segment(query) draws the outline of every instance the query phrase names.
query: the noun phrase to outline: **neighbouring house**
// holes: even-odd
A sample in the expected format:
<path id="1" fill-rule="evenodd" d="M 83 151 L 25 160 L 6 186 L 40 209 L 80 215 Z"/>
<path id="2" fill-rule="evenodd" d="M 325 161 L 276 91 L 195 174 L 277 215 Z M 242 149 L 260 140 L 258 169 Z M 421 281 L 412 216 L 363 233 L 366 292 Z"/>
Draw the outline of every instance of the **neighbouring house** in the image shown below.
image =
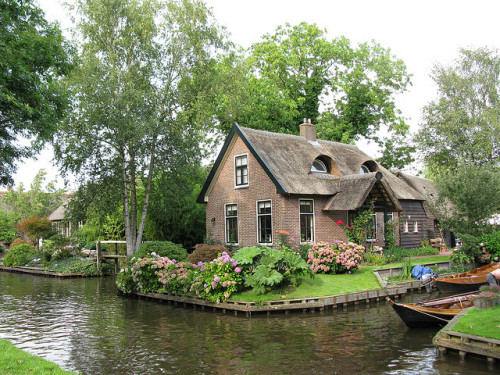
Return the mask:
<path id="1" fill-rule="evenodd" d="M 62 235 L 65 237 L 70 237 L 74 229 L 72 226 L 70 221 L 65 218 L 66 206 L 69 201 L 71 197 L 70 193 L 63 196 L 63 203 L 54 211 L 48 216 L 48 220 L 51 221 L 54 229 L 57 233 Z M 82 227 L 83 223 L 79 221 L 77 230 Z"/>
<path id="2" fill-rule="evenodd" d="M 316 139 L 316 129 L 313 124 L 305 122 L 300 125 L 300 136 L 275 133 L 242 127 L 235 125 L 230 132 L 198 198 L 198 202 L 206 204 L 206 223 L 207 235 L 218 241 L 236 246 L 273 245 L 278 241 L 277 230 L 289 231 L 291 237 L 303 243 L 313 243 L 322 241 L 347 240 L 344 230 L 337 222 L 350 223 L 356 215 L 371 204 L 375 207 L 371 231 L 368 235 L 368 241 L 384 246 L 385 223 L 393 219 L 399 222 L 399 229 L 396 233 L 400 245 L 406 248 L 420 247 L 422 239 L 440 236 L 435 224 L 435 217 L 427 206 L 426 195 L 433 187 L 432 181 L 403 174 L 394 175 L 354 145 Z"/>

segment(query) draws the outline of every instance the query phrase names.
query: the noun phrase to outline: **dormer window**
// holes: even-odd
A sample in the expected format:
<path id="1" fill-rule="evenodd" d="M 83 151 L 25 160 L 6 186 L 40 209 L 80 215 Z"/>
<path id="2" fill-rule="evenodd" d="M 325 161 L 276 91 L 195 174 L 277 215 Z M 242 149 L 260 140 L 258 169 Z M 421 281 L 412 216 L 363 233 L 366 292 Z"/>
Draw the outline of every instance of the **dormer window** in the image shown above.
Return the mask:
<path id="1" fill-rule="evenodd" d="M 235 157 L 235 186 L 238 187 L 244 187 L 248 186 L 248 157 L 245 153 L 245 155 L 240 155 Z"/>
<path id="2" fill-rule="evenodd" d="M 362 174 L 366 174 L 370 173 L 370 172 L 369 168 L 365 165 L 362 165 L 360 168 L 360 172 L 358 173 Z"/>
<path id="3" fill-rule="evenodd" d="M 320 159 L 315 159 L 311 167 L 311 172 L 320 173 L 328 173 L 328 170 L 325 163 Z"/>

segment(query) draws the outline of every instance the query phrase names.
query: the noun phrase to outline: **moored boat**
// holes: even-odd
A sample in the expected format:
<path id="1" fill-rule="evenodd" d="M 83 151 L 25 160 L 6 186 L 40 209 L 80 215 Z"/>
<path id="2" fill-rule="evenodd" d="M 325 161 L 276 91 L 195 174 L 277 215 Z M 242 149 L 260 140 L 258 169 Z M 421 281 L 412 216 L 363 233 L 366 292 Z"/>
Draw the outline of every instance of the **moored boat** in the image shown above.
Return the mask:
<path id="1" fill-rule="evenodd" d="M 494 263 L 466 272 L 458 274 L 435 278 L 435 283 L 436 287 L 440 292 L 447 293 L 463 293 L 478 290 L 482 286 L 488 284 L 486 279 L 488 274 L 494 270 L 500 267 L 500 263 Z"/>
<path id="2" fill-rule="evenodd" d="M 395 302 L 388 298 L 388 301 L 396 312 L 408 327 L 414 328 L 438 326 L 442 326 L 446 324 L 465 308 L 473 306 L 471 298 L 477 295 L 480 291 L 475 291 L 458 295 L 414 303 L 401 304 Z"/>

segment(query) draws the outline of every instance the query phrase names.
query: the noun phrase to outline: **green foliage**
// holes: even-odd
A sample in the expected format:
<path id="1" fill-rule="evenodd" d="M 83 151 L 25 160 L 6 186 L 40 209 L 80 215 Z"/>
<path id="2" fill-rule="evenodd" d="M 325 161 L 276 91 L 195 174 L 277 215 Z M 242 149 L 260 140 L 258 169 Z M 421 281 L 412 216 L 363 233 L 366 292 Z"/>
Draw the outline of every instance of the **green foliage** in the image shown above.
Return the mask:
<path id="1" fill-rule="evenodd" d="M 8 267 L 24 266 L 33 260 L 36 256 L 35 252 L 34 247 L 27 244 L 21 244 L 14 247 L 10 248 L 7 254 L 3 259 L 3 264 Z"/>
<path id="2" fill-rule="evenodd" d="M 82 274 L 86 276 L 96 276 L 100 275 L 97 269 L 97 265 L 95 260 L 84 258 L 77 256 L 73 256 L 62 259 L 54 259 L 44 267 L 45 270 L 49 270 L 58 272 L 63 273 L 77 273 Z M 106 263 L 102 263 L 102 271 L 104 275 L 110 275 L 114 273 L 114 267 L 110 264 Z"/>
<path id="3" fill-rule="evenodd" d="M 464 164 L 451 169 L 443 169 L 434 175 L 438 190 L 438 199 L 430 201 L 433 210 L 438 214 L 441 225 L 463 238 L 463 234 L 477 236 L 492 231 L 495 227 L 487 221 L 491 216 L 497 213 L 500 206 L 500 169 L 496 166 L 486 164 L 482 165 Z"/>
<path id="4" fill-rule="evenodd" d="M 48 239 L 44 239 L 41 250 L 42 250 L 42 258 L 48 262 L 52 260 L 58 260 L 67 258 L 72 255 L 72 250 L 66 247 L 69 245 L 69 238 L 64 237 L 63 235 L 58 234 L 53 236 Z"/>
<path id="5" fill-rule="evenodd" d="M 160 257 L 165 257 L 173 260 L 180 261 L 185 261 L 188 256 L 187 252 L 181 245 L 173 243 L 169 241 L 154 241 L 150 242 L 146 242 L 142 244 L 140 249 L 133 255 L 138 258 L 151 257 L 151 254 L 154 253 Z"/>
<path id="6" fill-rule="evenodd" d="M 467 235 L 462 236 L 463 245 L 460 249 L 468 258 L 482 264 L 500 261 L 500 231 L 496 231 L 494 232 L 488 233 L 478 237 Z"/>
<path id="7" fill-rule="evenodd" d="M 0 125 L 0 185 L 12 183 L 12 174 L 16 171 L 15 161 L 25 157 L 29 157 L 41 149 L 44 142 L 49 141 L 68 105 L 66 90 L 59 83 L 60 79 L 68 74 L 73 65 L 72 56 L 73 50 L 64 39 L 58 25 L 46 21 L 43 12 L 33 0 L 5 0 L 0 3 L 0 56 Z M 17 135 L 33 139 L 31 146 L 22 146 L 22 142 L 17 142 Z"/>
<path id="8" fill-rule="evenodd" d="M 194 251 L 187 256 L 187 261 L 194 264 L 200 263 L 198 262 L 208 263 L 217 258 L 222 253 L 227 251 L 226 247 L 222 245 L 218 244 L 197 244 Z"/>
<path id="9" fill-rule="evenodd" d="M 8 214 L 2 206 L 0 209 L 0 242 L 4 242 L 10 244 L 15 238 L 18 232 L 14 224 L 15 222 L 11 215 Z"/>
<path id="10" fill-rule="evenodd" d="M 145 235 L 150 238 L 166 240 L 181 244 L 187 249 L 193 248 L 195 244 L 203 242 L 205 235 L 205 205 L 196 204 L 196 200 L 206 179 L 207 169 L 198 165 L 187 164 L 173 170 L 163 172 L 153 183 L 150 201 L 151 201 Z"/>
<path id="11" fill-rule="evenodd" d="M 450 257 L 450 261 L 452 261 L 454 266 L 458 273 L 459 272 L 463 272 L 465 271 L 465 267 L 473 261 L 473 258 L 467 255 L 466 252 L 461 249 L 458 250 L 453 252 L 453 253 Z"/>
<path id="12" fill-rule="evenodd" d="M 234 56 L 231 64 L 226 61 L 222 69 L 233 84 L 227 88 L 233 95 L 226 94 L 219 99 L 218 117 L 222 128 L 227 132 L 234 122 L 254 128 L 283 133 L 298 134 L 299 130 L 298 124 L 305 118 L 310 118 L 313 123 L 317 123 L 318 136 L 323 139 L 349 143 L 364 137 L 383 144 L 387 141 L 379 138 L 376 134 L 383 126 L 391 135 L 391 143 L 386 143 L 394 152 L 409 128 L 395 105 L 395 94 L 405 91 L 410 79 L 403 62 L 391 55 L 390 51 L 373 42 L 354 46 L 344 37 L 331 40 L 326 39 L 326 31 L 313 24 L 301 23 L 295 26 L 287 25 L 278 27 L 274 34 L 266 34 L 248 50 L 246 59 L 242 56 Z M 410 149 L 406 146 L 396 155 L 400 156 Z"/>
<path id="13" fill-rule="evenodd" d="M 35 176 L 30 186 L 30 190 L 25 191 L 22 182 L 19 186 L 17 190 L 13 189 L 4 193 L 1 202 L 10 207 L 9 217 L 17 223 L 28 218 L 35 217 L 47 217 L 62 204 L 62 198 L 64 194 L 64 190 L 55 188 L 56 181 L 45 183 L 47 173 L 42 168 Z"/>
<path id="14" fill-rule="evenodd" d="M 306 274 L 310 274 L 310 270 L 305 261 L 296 253 L 287 248 L 280 250 L 275 249 L 263 246 L 265 247 L 250 247 L 239 249 L 233 257 L 242 268 L 246 277 L 245 286 L 251 287 L 254 292 L 258 294 L 262 294 L 271 289 L 276 288 L 286 283 L 296 285 L 299 280 L 299 276 Z"/>
<path id="15" fill-rule="evenodd" d="M 353 242 L 357 244 L 364 245 L 366 241 L 368 234 L 372 231 L 373 217 L 374 208 L 373 203 L 370 203 L 368 207 L 359 211 L 355 213 L 350 213 L 350 223 L 345 225 L 341 219 L 335 223 L 340 226 L 345 232 L 347 236 L 349 242 Z M 371 238 L 375 238 L 375 233 L 371 233 Z"/>
<path id="16" fill-rule="evenodd" d="M 399 229 L 399 218 L 395 218 L 390 220 L 385 223 L 385 249 L 391 249 L 396 246 L 397 240 L 396 234 Z"/>

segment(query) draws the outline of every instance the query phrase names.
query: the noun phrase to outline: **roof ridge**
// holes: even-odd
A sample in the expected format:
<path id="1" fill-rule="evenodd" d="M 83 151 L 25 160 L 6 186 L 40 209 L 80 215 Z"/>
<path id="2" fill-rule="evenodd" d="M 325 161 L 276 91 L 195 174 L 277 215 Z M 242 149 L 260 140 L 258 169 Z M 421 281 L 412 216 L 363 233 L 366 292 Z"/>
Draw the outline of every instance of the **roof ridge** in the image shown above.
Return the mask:
<path id="1" fill-rule="evenodd" d="M 283 138 L 287 138 L 307 141 L 307 138 L 303 137 L 303 136 L 285 133 L 281 133 L 273 132 L 266 130 L 256 129 L 247 127 L 239 126 L 243 131 L 247 132 L 251 132 L 259 134 L 266 135 Z M 339 142 L 320 139 L 317 139 L 315 142 L 341 146 L 357 150 L 360 150 L 356 145 Z"/>

